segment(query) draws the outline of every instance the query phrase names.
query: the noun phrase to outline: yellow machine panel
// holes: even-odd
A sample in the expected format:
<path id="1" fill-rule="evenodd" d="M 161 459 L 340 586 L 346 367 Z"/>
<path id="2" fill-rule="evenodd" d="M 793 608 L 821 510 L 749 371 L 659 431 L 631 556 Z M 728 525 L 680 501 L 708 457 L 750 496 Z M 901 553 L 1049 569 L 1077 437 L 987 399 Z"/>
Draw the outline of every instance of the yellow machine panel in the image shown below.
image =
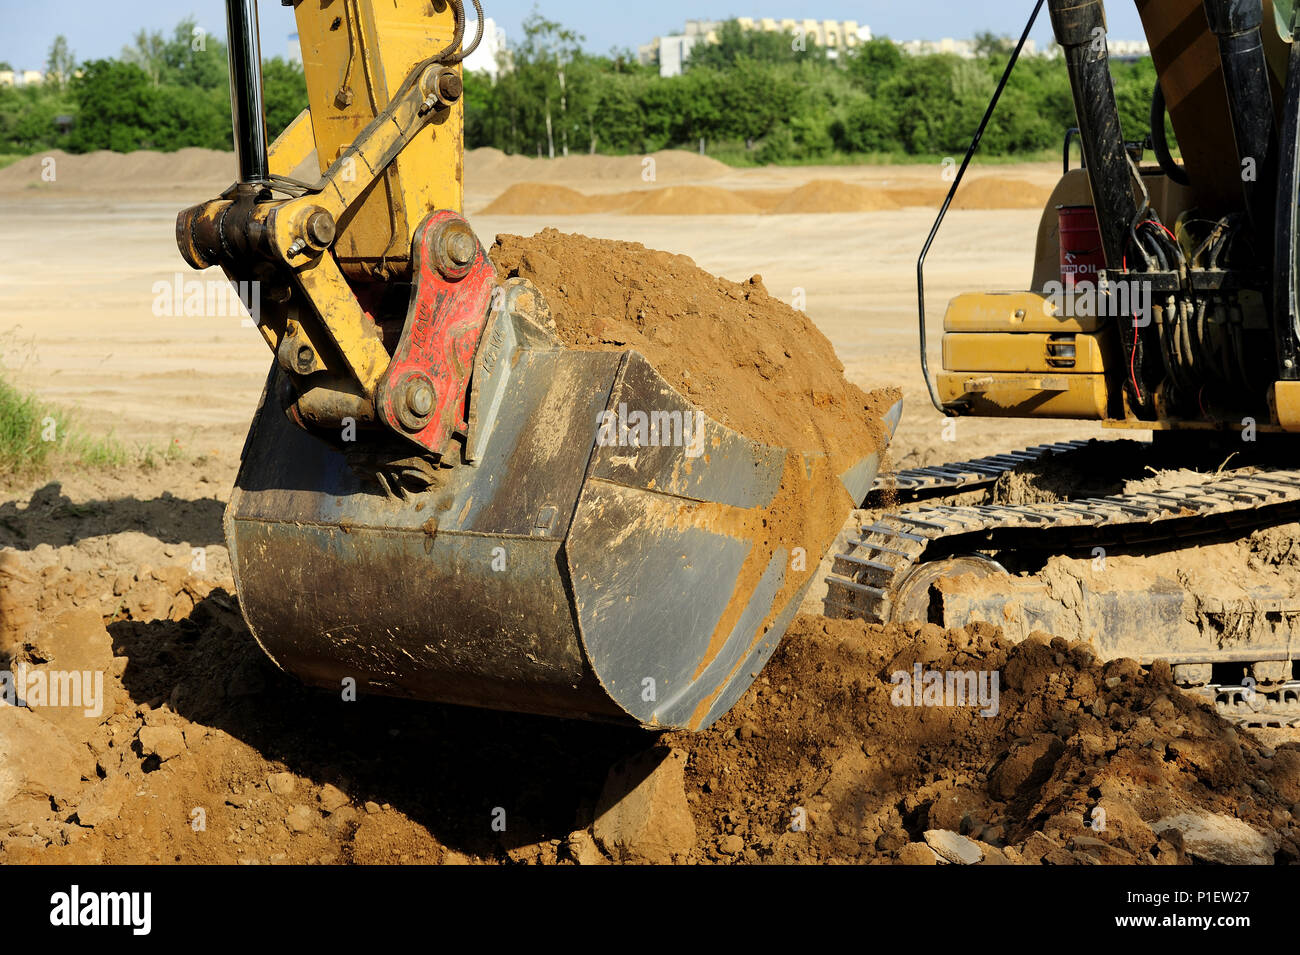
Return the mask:
<path id="1" fill-rule="evenodd" d="M 298 0 L 295 7 L 317 156 L 323 174 L 400 89 L 413 65 L 430 58 L 452 42 L 455 21 L 449 6 L 419 0 Z M 407 274 L 413 233 L 428 213 L 436 209 L 463 210 L 463 104 L 458 102 L 419 133 L 369 191 L 353 217 L 341 223 L 334 251 L 344 274 L 381 279 Z"/>
<path id="2" fill-rule="evenodd" d="M 1104 376 L 1097 374 L 1054 374 L 950 373 L 937 376 L 939 395 L 944 405 L 960 405 L 971 415 L 993 417 L 1053 418 L 1093 420 L 1105 420 L 1108 403 L 1108 389 Z"/>
<path id="3" fill-rule="evenodd" d="M 1090 335 L 1027 333 L 971 333 L 967 334 L 945 334 L 943 341 L 943 367 L 952 372 L 980 371 L 1054 374 L 1062 372 L 1096 374 L 1104 373 L 1103 350 L 1103 336 Z"/>
<path id="4" fill-rule="evenodd" d="M 1275 419 L 1282 429 L 1288 432 L 1300 432 L 1300 381 L 1276 381 L 1270 396 L 1270 403 Z"/>
<path id="5" fill-rule="evenodd" d="M 946 332 L 1024 332 L 1047 333 L 1095 333 L 1104 321 L 1094 316 L 1068 317 L 1059 313 L 1058 307 L 1051 296 L 1027 291 L 961 294 L 952 300 L 945 315 L 944 326 Z"/>

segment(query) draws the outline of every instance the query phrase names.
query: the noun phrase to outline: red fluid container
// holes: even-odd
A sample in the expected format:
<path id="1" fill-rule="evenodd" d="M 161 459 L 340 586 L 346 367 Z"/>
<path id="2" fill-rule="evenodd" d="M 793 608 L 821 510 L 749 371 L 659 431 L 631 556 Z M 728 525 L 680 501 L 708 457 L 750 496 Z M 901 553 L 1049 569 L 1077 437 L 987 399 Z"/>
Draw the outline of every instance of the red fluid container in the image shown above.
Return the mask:
<path id="1" fill-rule="evenodd" d="M 1060 247 L 1061 279 L 1063 284 L 1067 282 L 1067 277 L 1072 276 L 1075 283 L 1084 282 L 1096 283 L 1099 272 L 1105 268 L 1105 258 L 1095 208 L 1091 206 L 1059 206 L 1058 211 L 1058 231 Z"/>

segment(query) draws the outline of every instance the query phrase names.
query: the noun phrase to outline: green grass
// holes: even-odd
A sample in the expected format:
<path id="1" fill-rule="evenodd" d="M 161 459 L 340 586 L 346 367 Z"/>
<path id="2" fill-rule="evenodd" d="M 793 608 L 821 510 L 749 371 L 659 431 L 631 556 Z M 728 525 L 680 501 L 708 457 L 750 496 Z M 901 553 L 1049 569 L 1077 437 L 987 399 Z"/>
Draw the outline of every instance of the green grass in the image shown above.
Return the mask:
<path id="1" fill-rule="evenodd" d="M 12 164 L 25 157 L 23 154 L 6 154 L 0 153 L 0 170 Z"/>
<path id="2" fill-rule="evenodd" d="M 110 469 L 132 466 L 152 469 L 182 456 L 175 442 L 160 450 L 152 444 L 127 445 L 111 434 L 100 436 L 88 435 L 78 430 L 69 414 L 17 389 L 0 377 L 0 478 L 39 475 L 59 468 Z"/>

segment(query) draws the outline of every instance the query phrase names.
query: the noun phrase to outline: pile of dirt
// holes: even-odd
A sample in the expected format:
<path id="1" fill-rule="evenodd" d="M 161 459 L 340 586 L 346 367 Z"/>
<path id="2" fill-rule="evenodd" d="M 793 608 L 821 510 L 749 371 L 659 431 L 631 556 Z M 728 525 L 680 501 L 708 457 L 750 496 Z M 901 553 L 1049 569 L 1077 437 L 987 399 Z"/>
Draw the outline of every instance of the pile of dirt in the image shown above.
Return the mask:
<path id="1" fill-rule="evenodd" d="M 621 202 L 617 197 L 590 196 L 565 186 L 540 183 L 518 183 L 509 187 L 480 213 L 486 215 L 540 215 L 551 216 L 587 214 L 605 212 Z"/>
<path id="2" fill-rule="evenodd" d="M 698 828 L 699 851 L 710 861 L 787 862 L 849 862 L 875 858 L 921 863 L 944 859 L 990 863 L 1077 863 L 1296 862 L 1300 857 L 1300 743 L 1265 746 L 1219 717 L 1209 705 L 1178 690 L 1166 664 L 1145 671 L 1130 659 L 1099 664 L 1086 646 L 1039 634 L 1014 647 L 991 625 L 950 632 L 929 624 L 884 628 L 802 616 L 751 692 L 707 735 L 674 734 L 668 742 L 689 752 L 685 786 Z M 980 688 L 998 691 L 965 701 L 910 684 L 919 667 L 922 674 L 975 674 Z"/>
<path id="3" fill-rule="evenodd" d="M 652 190 L 633 196 L 622 211 L 630 215 L 751 215 L 761 212 L 759 207 L 744 197 L 732 191 L 716 187 L 685 185 Z"/>
<path id="4" fill-rule="evenodd" d="M 637 215 L 725 215 L 854 213 L 896 210 L 907 207 L 937 207 L 947 194 L 944 189 L 912 187 L 877 187 L 831 179 L 816 179 L 794 189 L 731 189 L 714 186 L 680 185 L 609 194 L 591 194 L 567 187 L 530 182 L 509 186 L 483 211 L 487 214 L 516 215 L 555 215 L 615 212 Z M 1016 180 L 987 176 L 964 184 L 952 207 L 969 210 L 1042 208 L 1050 191 Z M 519 176 L 528 172 L 503 161 L 491 175 L 508 171 Z"/>
<path id="5" fill-rule="evenodd" d="M 955 197 L 951 208 L 961 210 L 1028 209 L 1043 209 L 1052 191 L 1022 180 L 996 176 L 985 176 L 964 182 Z"/>
<path id="6" fill-rule="evenodd" d="M 912 207 L 939 208 L 947 194 L 947 189 L 921 187 L 892 187 L 886 190 L 895 203 L 902 207 Z"/>
<path id="7" fill-rule="evenodd" d="M 643 354 L 666 380 L 709 415 L 755 441 L 855 460 L 887 443 L 879 418 L 899 397 L 893 390 L 867 393 L 846 381 L 832 345 L 804 313 L 769 295 L 758 275 L 740 284 L 710 275 L 685 256 L 651 250 L 639 244 L 595 239 L 549 229 L 529 238 L 499 235 L 490 255 L 502 277 L 524 277 L 538 286 L 549 305 L 562 339 L 571 347 L 593 350 L 635 349 Z"/>
<path id="8" fill-rule="evenodd" d="M 190 539 L 169 543 L 133 531 L 0 551 L 0 607 L 32 607 L 25 624 L 10 618 L 0 670 L 23 675 L 25 707 L 0 707 L 0 861 L 8 863 L 326 863 L 885 862 L 1082 863 L 1294 862 L 1300 859 L 1300 743 L 1264 745 L 1173 685 L 1167 666 L 1144 670 L 1131 661 L 1096 662 L 1086 646 L 1038 635 L 1015 647 L 984 624 L 952 632 L 928 625 L 882 628 L 812 617 L 799 617 L 760 679 L 729 715 L 705 733 L 656 735 L 608 726 L 310 690 L 275 670 L 248 635 L 233 597 L 224 547 L 205 543 L 201 570 Z M 33 673 L 102 673 L 103 685 L 82 707 L 56 707 L 35 695 Z M 919 665 L 924 673 L 972 672 L 983 695 L 964 702 L 899 688 Z M 31 504 L 14 518 L 25 530 L 51 529 L 56 540 L 77 526 L 75 516 L 25 520 Z M 196 543 L 219 536 L 219 511 L 190 513 Z"/>
<path id="9" fill-rule="evenodd" d="M 179 192 L 216 195 L 232 183 L 237 176 L 232 153 L 191 147 L 168 153 L 146 150 L 124 153 L 98 151 L 85 154 L 69 154 L 57 149 L 26 157 L 0 170 L 0 193 L 22 193 L 31 190 L 46 190 L 54 193 L 112 195 L 136 199 L 155 194 Z"/>
<path id="10" fill-rule="evenodd" d="M 816 179 L 790 192 L 771 212 L 778 214 L 816 214 L 877 211 L 901 208 L 900 204 L 888 191 L 831 179 Z"/>
<path id="11" fill-rule="evenodd" d="M 624 181 L 630 183 L 655 182 L 672 183 L 722 177 L 734 170 L 717 160 L 682 150 L 664 150 L 645 156 L 627 156 L 573 155 L 548 159 L 506 154 L 496 148 L 479 148 L 465 152 L 466 178 L 478 184 L 501 182 L 547 182 Z"/>

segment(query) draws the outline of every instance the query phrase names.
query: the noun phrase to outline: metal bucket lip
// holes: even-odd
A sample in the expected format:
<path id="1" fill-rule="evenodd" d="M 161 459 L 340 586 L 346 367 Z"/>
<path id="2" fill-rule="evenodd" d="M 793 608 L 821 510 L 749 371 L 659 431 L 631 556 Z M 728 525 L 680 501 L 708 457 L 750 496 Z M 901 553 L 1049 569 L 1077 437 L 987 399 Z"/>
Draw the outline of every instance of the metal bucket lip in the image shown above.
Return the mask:
<path id="1" fill-rule="evenodd" d="M 596 446 L 564 549 L 584 653 L 593 672 L 612 700 L 645 728 L 702 730 L 724 715 L 754 680 L 779 643 L 833 538 L 820 542 L 798 575 L 791 570 L 791 550 L 807 542 L 798 537 L 767 543 L 759 555 L 771 554 L 754 582 L 741 581 L 741 569 L 758 541 L 720 533 L 706 520 L 671 528 L 660 517 L 674 502 L 717 517 L 719 494 L 697 493 L 671 481 L 672 457 L 653 456 L 650 467 L 622 472 L 618 481 L 608 463 L 613 455 Z M 754 441 L 712 419 L 670 385 L 641 353 L 629 349 L 610 397 L 611 408 L 629 395 L 651 394 L 704 417 L 713 450 L 704 482 L 736 471 L 757 481 L 733 496 L 734 513 L 765 514 L 796 469 L 808 480 L 821 471 L 821 490 L 842 494 L 845 516 L 865 498 L 880 466 L 881 451 L 872 452 L 839 474 L 829 473 L 829 456 L 821 452 L 803 453 Z M 662 594 L 646 596 L 636 591 L 642 574 L 659 581 Z M 886 413 L 884 423 L 892 434 L 902 416 L 901 400 Z M 677 599 L 680 592 L 688 605 L 680 614 L 663 610 L 662 601 Z M 719 643 L 720 629 L 728 618 L 735 624 Z M 616 580 L 603 588 L 598 573 Z M 643 696 L 649 680 L 653 698 Z"/>
<path id="2" fill-rule="evenodd" d="M 664 689 L 661 715 L 624 705 L 618 673 L 612 673 L 600 639 L 592 640 L 590 620 L 583 622 L 580 604 L 586 587 L 580 576 L 594 566 L 589 559 L 575 559 L 575 553 L 582 548 L 581 535 L 573 533 L 584 496 L 594 489 L 611 493 L 622 485 L 608 479 L 626 475 L 597 453 L 595 409 L 589 422 L 582 410 L 574 419 L 585 432 L 565 460 L 582 459 L 573 508 L 544 536 L 528 536 L 528 526 L 512 536 L 497 532 L 485 533 L 482 524 L 455 526 L 453 521 L 437 533 L 432 552 L 419 547 L 425 536 L 417 521 L 407 520 L 397 527 L 384 524 L 385 506 L 364 520 L 366 499 L 350 500 L 341 459 L 335 451 L 289 423 L 264 396 L 247 445 L 239 480 L 224 519 L 238 581 L 241 610 L 256 641 L 276 664 L 320 685 L 335 686 L 338 671 L 329 669 L 333 650 L 328 637 L 332 625 L 356 620 L 356 597 L 340 599 L 320 610 L 316 635 L 290 634 L 276 631 L 279 622 L 293 629 L 300 617 L 272 605 L 285 602 L 284 586 L 272 580 L 249 579 L 259 573 L 255 556 L 258 529 L 278 526 L 291 563 L 301 564 L 294 573 L 344 577 L 363 551 L 348 548 L 380 548 L 385 559 L 380 565 L 399 569 L 402 554 L 411 574 L 421 574 L 428 601 L 439 604 L 438 594 L 470 592 L 451 580 L 438 581 L 439 562 L 456 553 L 482 553 L 483 547 L 508 536 L 514 543 L 505 546 L 532 548 L 534 573 L 543 574 L 552 582 L 536 589 L 537 595 L 553 592 L 577 657 L 578 671 L 587 675 L 572 683 L 572 697 L 565 697 L 552 683 L 549 697 L 531 692 L 523 703 L 510 697 L 509 685 L 533 686 L 527 662 L 512 654 L 514 683 L 507 685 L 491 700 L 463 699 L 448 682 L 448 670 L 434 669 L 425 684 L 445 688 L 436 695 L 410 691 L 421 682 L 417 673 L 405 688 L 383 688 L 384 693 L 566 717 L 612 719 L 662 730 L 675 727 L 702 729 L 717 719 L 742 695 L 775 649 L 795 612 L 810 578 L 779 606 L 759 605 L 788 584 L 784 570 L 752 609 L 740 608 L 750 613 L 742 627 L 737 616 L 738 636 L 721 644 L 728 654 L 714 653 L 723 662 L 705 678 L 707 685 L 685 695 L 683 682 Z M 575 368 L 605 368 L 611 382 L 598 403 L 607 407 L 627 391 L 611 383 L 623 380 L 629 365 L 640 368 L 642 385 L 666 394 L 666 383 L 640 354 L 632 350 L 618 353 L 582 353 L 559 349 L 526 355 L 520 368 L 531 369 L 516 385 L 521 388 L 536 387 L 560 391 L 564 387 L 545 371 L 555 363 L 572 363 Z M 675 505 L 722 508 L 709 498 L 724 497 L 737 507 L 755 498 L 762 505 L 770 501 L 771 493 L 761 490 L 780 482 L 751 477 L 748 489 L 722 480 L 725 462 L 716 461 L 719 451 L 713 450 L 715 467 L 677 475 L 657 485 L 656 497 L 668 498 Z M 709 419 L 720 434 L 744 452 L 739 467 L 754 470 L 754 460 L 771 461 L 778 478 L 789 451 L 754 442 Z M 494 599 L 481 593 L 473 599 L 487 629 L 447 636 L 456 643 L 466 645 L 483 640 L 483 633 L 499 633 L 503 639 L 508 635 L 492 621 L 506 621 L 508 608 L 492 606 Z M 851 500 L 855 483 L 869 485 L 880 455 L 872 455 L 832 479 L 844 488 L 846 512 L 862 499 Z M 481 467 L 467 466 L 461 479 L 507 481 L 506 472 L 494 472 L 491 453 Z M 536 423 L 510 416 L 524 414 L 509 401 L 503 405 L 503 437 Z M 313 522 L 323 545 L 311 545 L 304 537 L 299 553 L 293 530 L 313 514 L 320 519 Z M 680 602 L 689 614 L 698 603 L 696 593 L 688 586 L 668 596 Z M 284 474 L 287 456 L 302 456 L 309 476 Z M 318 562 L 320 546 L 345 563 L 334 571 Z M 674 407 L 698 409 L 673 389 L 669 394 Z M 696 645 L 696 658 L 683 662 L 677 672 L 696 673 L 700 651 Z M 424 666 L 442 667 L 443 657 L 418 654 Z M 900 403 L 886 415 L 887 428 L 895 427 L 902 408 Z M 543 472 L 530 477 L 534 491 L 547 483 Z M 518 636 L 520 604 L 515 603 L 511 626 Z M 716 550 L 714 543 L 702 537 L 706 561 Z M 412 639 L 418 630 L 403 626 L 402 639 Z M 672 454 L 665 454 L 659 462 L 660 468 L 672 465 Z M 785 554 L 773 555 L 773 564 L 786 566 Z M 272 506 L 279 500 L 292 500 L 286 510 Z M 804 467 L 824 456 L 804 455 Z M 287 488 L 290 498 L 276 497 L 276 488 Z M 728 601 L 719 602 L 715 613 L 720 619 Z M 813 571 L 821 555 L 808 554 Z M 302 672 L 303 659 L 318 678 Z M 679 647 L 673 638 L 666 642 L 670 653 Z M 376 614 L 377 621 L 391 618 L 394 612 Z M 732 560 L 737 568 L 745 555 L 739 552 Z M 378 655 L 401 650 L 396 643 Z M 663 640 L 666 630 L 648 637 Z M 488 575 L 483 585 L 492 588 L 492 578 Z M 572 402 L 572 395 L 565 393 L 562 400 Z M 553 466 L 572 467 L 557 460 Z M 589 539 L 589 549 L 600 547 Z M 538 630 L 538 640 L 547 638 Z"/>

